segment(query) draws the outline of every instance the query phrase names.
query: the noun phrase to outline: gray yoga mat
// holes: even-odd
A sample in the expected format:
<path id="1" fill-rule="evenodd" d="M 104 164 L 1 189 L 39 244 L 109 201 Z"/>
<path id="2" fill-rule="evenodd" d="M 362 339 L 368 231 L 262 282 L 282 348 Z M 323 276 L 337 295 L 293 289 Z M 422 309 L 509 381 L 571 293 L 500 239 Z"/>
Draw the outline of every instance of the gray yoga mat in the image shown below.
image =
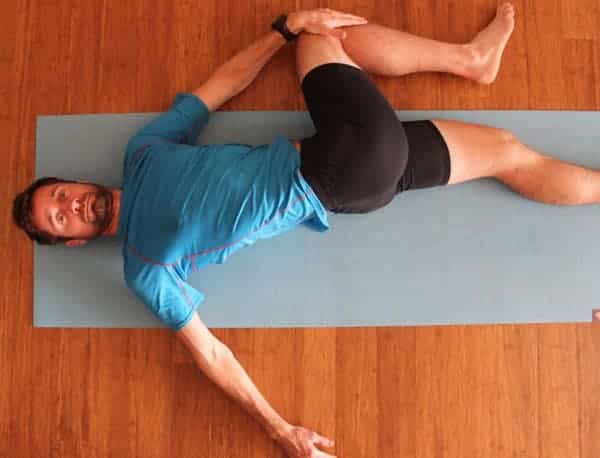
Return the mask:
<path id="1" fill-rule="evenodd" d="M 199 310 L 201 318 L 211 327 L 270 327 L 408 325 L 566 322 L 591 321 L 593 308 L 599 308 L 600 212 L 599 206 L 559 207 L 530 202 L 491 179 L 400 194 L 388 207 L 368 215 L 330 215 L 332 230 L 322 234 L 303 227 L 239 251 L 223 265 L 210 266 L 190 276 L 188 281 L 207 295 Z M 118 240 L 97 241 L 79 249 L 35 246 L 34 297 L 34 326 L 85 327 L 152 327 L 163 326 L 124 285 Z M 36 175 L 88 180 L 115 187 L 121 184 L 123 151 L 129 138 L 156 114 L 138 114 L 62 116 L 38 116 Z M 600 112 L 430 111 L 426 112 L 397 112 L 402 120 L 438 118 L 463 120 L 508 128 L 517 134 L 523 141 L 554 156 L 600 170 Z M 205 143 L 237 142 L 255 144 L 268 143 L 277 132 L 297 139 L 315 132 L 306 112 L 216 112 L 198 140 Z"/>

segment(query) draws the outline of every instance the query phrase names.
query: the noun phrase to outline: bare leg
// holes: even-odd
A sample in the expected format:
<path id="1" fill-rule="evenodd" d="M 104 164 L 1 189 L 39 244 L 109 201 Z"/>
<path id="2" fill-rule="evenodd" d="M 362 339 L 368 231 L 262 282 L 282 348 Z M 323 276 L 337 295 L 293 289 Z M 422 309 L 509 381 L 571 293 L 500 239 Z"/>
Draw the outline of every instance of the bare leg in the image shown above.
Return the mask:
<path id="1" fill-rule="evenodd" d="M 438 71 L 452 73 L 484 83 L 492 82 L 498 70 L 503 50 L 512 32 L 514 11 L 510 3 L 499 6 L 495 20 L 468 45 L 452 45 L 422 38 L 392 29 L 373 25 L 358 26 L 346 29 L 348 35 L 343 45 L 337 39 L 312 35 L 302 35 L 298 40 L 296 56 L 298 76 L 301 82 L 308 72 L 319 65 L 332 62 L 344 63 L 361 68 L 373 73 L 390 76 L 398 76 L 417 71 Z M 497 128 L 451 121 L 434 121 L 447 144 L 450 152 L 451 172 L 449 185 L 483 177 L 494 177 L 526 197 L 545 203 L 565 205 L 576 205 L 600 202 L 600 172 L 570 164 L 544 155 L 525 146 L 509 132 Z"/>
<path id="2" fill-rule="evenodd" d="M 524 145 L 511 133 L 502 129 L 453 121 L 435 120 L 434 123 L 440 131 L 450 150 L 451 164 L 450 185 L 482 177 L 494 177 L 527 198 L 549 204 L 566 205 L 576 205 L 600 203 L 600 172 L 575 165 L 542 154 Z"/>
<path id="3" fill-rule="evenodd" d="M 299 37 L 297 49 L 297 66 L 300 82 L 312 68 L 325 62 L 337 62 L 346 63 L 361 68 L 370 73 L 387 76 L 399 76 L 416 72 L 441 72 L 450 73 L 482 83 L 489 84 L 494 81 L 499 70 L 502 54 L 514 27 L 514 9 L 509 2 L 498 7 L 495 19 L 468 44 L 449 44 L 420 37 L 398 30 L 373 24 L 369 24 L 345 28 L 348 37 L 342 42 L 336 38 L 304 34 Z"/>
<path id="4" fill-rule="evenodd" d="M 494 81 L 499 70 L 502 54 L 514 28 L 514 9 L 510 3 L 505 3 L 498 7 L 495 19 L 468 44 L 449 44 L 420 37 L 397 30 L 381 26 L 370 24 L 346 28 L 347 37 L 342 44 L 349 57 L 369 73 L 388 76 L 399 76 L 422 71 L 450 73 L 488 85 Z"/>

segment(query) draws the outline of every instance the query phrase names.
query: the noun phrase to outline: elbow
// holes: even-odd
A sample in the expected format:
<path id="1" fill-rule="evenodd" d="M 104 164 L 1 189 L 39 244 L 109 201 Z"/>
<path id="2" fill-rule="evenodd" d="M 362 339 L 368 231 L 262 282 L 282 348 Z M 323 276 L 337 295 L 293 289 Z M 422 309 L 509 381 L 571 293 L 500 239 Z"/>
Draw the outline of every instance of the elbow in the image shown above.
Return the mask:
<path id="1" fill-rule="evenodd" d="M 232 354 L 231 350 L 209 331 L 207 327 L 203 324 L 196 315 L 183 329 L 179 331 L 177 335 L 190 352 L 194 361 L 203 369 L 207 369 L 213 366 L 218 365 Z"/>
<path id="2" fill-rule="evenodd" d="M 231 357 L 233 354 L 229 348 L 219 340 L 215 337 L 209 349 L 204 354 L 202 359 L 210 366 L 220 365 L 224 361 Z"/>

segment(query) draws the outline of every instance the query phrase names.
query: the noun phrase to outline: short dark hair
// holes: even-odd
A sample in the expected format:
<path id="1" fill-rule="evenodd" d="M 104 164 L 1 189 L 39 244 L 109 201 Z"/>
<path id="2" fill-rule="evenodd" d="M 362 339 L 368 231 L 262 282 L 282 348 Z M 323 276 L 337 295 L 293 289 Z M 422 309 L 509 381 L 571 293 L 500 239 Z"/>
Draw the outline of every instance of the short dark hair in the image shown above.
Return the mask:
<path id="1" fill-rule="evenodd" d="M 58 183 L 69 183 L 74 181 L 51 177 L 44 177 L 35 181 L 26 189 L 15 197 L 13 207 L 13 217 L 15 224 L 25 232 L 31 240 L 36 242 L 41 245 L 54 245 L 68 241 L 71 238 L 57 237 L 45 231 L 41 230 L 35 226 L 32 220 L 32 206 L 33 196 L 36 190 L 43 186 Z"/>

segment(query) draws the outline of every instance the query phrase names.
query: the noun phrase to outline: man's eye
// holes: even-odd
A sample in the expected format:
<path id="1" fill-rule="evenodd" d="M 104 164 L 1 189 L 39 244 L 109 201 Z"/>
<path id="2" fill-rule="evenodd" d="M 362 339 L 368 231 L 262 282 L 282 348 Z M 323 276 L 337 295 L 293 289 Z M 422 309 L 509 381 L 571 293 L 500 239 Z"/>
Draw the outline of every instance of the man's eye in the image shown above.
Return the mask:
<path id="1" fill-rule="evenodd" d="M 62 225 L 64 222 L 64 216 L 62 214 L 58 214 L 56 218 L 58 224 Z"/>
<path id="2" fill-rule="evenodd" d="M 62 201 L 63 200 L 66 198 L 66 194 L 64 190 L 63 192 L 62 189 L 59 193 L 59 197 Z"/>

